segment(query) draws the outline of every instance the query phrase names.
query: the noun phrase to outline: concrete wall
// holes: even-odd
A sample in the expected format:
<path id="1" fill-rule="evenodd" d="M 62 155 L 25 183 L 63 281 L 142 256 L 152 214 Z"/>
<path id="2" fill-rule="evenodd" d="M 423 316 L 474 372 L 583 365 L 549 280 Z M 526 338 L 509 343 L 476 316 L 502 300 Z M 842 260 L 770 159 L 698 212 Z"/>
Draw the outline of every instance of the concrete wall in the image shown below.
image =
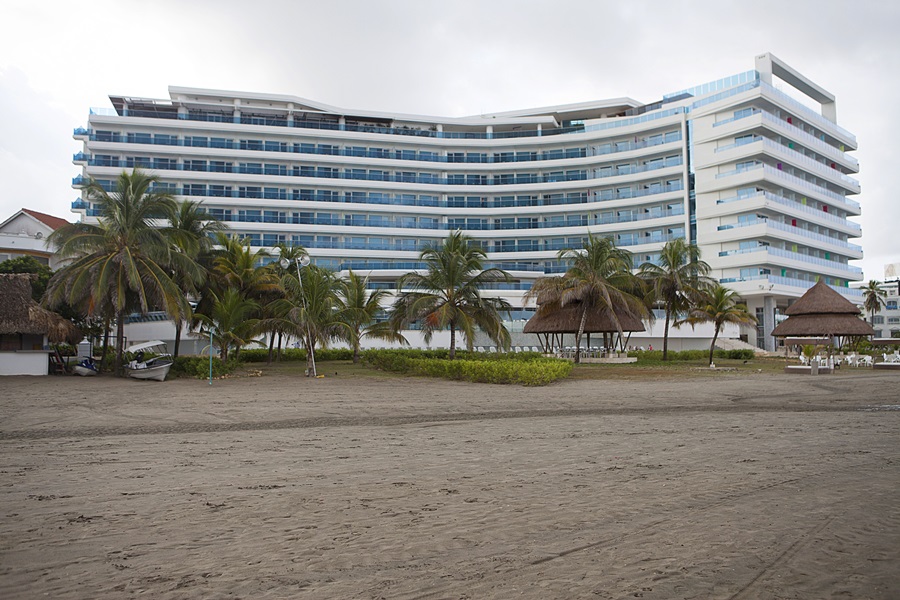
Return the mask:
<path id="1" fill-rule="evenodd" d="M 49 364 L 48 351 L 34 351 L 0 352 L 0 376 L 19 375 L 25 375 L 46 376 L 49 372 Z"/>

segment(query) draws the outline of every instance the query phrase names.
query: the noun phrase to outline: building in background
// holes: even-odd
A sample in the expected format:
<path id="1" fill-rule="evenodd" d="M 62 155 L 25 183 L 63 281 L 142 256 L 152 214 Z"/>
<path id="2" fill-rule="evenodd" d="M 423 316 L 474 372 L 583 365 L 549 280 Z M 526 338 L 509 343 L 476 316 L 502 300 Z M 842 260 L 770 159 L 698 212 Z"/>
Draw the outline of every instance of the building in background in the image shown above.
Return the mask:
<path id="1" fill-rule="evenodd" d="M 40 262 L 55 270 L 59 264 L 53 249 L 47 247 L 46 240 L 49 235 L 61 226 L 69 223 L 65 219 L 23 208 L 8 218 L 0 224 L 0 262 L 21 256 L 31 256 Z"/>
<path id="2" fill-rule="evenodd" d="M 884 266 L 884 279 L 879 287 L 887 293 L 884 298 L 885 306 L 873 316 L 868 314 L 864 315 L 867 320 L 871 319 L 873 327 L 876 331 L 876 337 L 886 338 L 893 337 L 900 338 L 900 263 L 893 263 Z"/>
<path id="3" fill-rule="evenodd" d="M 859 193 L 854 136 L 836 124 L 835 97 L 772 55 L 757 56 L 754 70 L 672 94 L 648 105 L 626 98 L 458 118 L 432 117 L 339 108 L 299 97 L 171 87 L 165 100 L 111 96 L 112 109 L 92 109 L 87 127 L 74 130 L 85 147 L 73 158 L 83 171 L 72 183 L 78 189 L 89 176 L 111 188 L 122 169 L 143 168 L 161 176 L 160 189 L 201 202 L 211 214 L 228 223 L 234 236 L 248 237 L 254 247 L 269 247 L 278 242 L 306 247 L 315 263 L 344 273 L 349 269 L 369 275 L 371 286 L 393 289 L 399 275 L 422 266 L 416 260 L 421 249 L 458 229 L 482 243 L 491 265 L 508 270 L 516 279 L 486 292 L 507 298 L 515 308 L 513 320 L 528 319 L 532 310 L 521 299 L 536 278 L 566 270 L 556 259 L 558 250 L 580 246 L 588 234 L 607 236 L 634 254 L 634 265 L 657 260 L 664 242 L 681 237 L 699 245 L 717 280 L 739 292 L 761 323 L 747 340 L 760 348 L 775 349 L 770 333 L 786 306 L 822 278 L 854 303 L 861 303 L 861 293 L 848 285 L 863 276 L 849 261 L 863 257 L 861 248 L 848 240 L 861 236 L 860 226 L 849 219 L 860 214 L 860 205 L 849 197 Z M 83 195 L 71 207 L 90 223 L 97 211 Z M 658 340 L 657 326 L 642 336 Z"/>

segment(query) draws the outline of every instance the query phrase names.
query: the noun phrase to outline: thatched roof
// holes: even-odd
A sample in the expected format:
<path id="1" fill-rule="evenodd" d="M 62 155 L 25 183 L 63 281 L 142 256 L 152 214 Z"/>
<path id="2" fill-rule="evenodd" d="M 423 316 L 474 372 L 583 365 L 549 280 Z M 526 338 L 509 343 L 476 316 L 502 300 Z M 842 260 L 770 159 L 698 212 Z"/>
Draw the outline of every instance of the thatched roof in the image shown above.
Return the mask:
<path id="1" fill-rule="evenodd" d="M 847 314 L 857 316 L 861 313 L 859 308 L 830 287 L 820 280 L 799 299 L 786 310 L 784 314 L 791 316 L 797 315 L 820 314 Z"/>
<path id="2" fill-rule="evenodd" d="M 775 337 L 802 336 L 871 336 L 875 334 L 874 329 L 862 319 L 858 308 L 824 283 L 820 281 L 806 292 L 801 298 L 784 312 L 790 317 L 774 328 L 771 335 Z"/>
<path id="3" fill-rule="evenodd" d="M 58 315 L 39 306 L 31 297 L 31 277 L 27 274 L 0 274 L 0 334 L 46 334 L 52 343 L 66 342 L 76 344 L 83 338 L 82 334 L 71 322 Z"/>
<path id="4" fill-rule="evenodd" d="M 571 303 L 564 307 L 553 306 L 549 305 L 540 307 L 538 311 L 526 324 L 523 333 L 577 333 L 581 318 L 581 303 Z M 588 311 L 584 333 L 609 333 L 618 331 L 610 313 L 607 309 Z M 618 318 L 623 331 L 644 331 L 645 327 L 639 318 L 628 312 L 623 311 L 618 314 Z"/>
<path id="5" fill-rule="evenodd" d="M 796 315 L 790 317 L 775 327 L 771 334 L 774 337 L 801 336 L 873 336 L 875 332 L 873 327 L 857 316 L 844 314 L 833 315 L 827 314 L 825 315 Z"/>

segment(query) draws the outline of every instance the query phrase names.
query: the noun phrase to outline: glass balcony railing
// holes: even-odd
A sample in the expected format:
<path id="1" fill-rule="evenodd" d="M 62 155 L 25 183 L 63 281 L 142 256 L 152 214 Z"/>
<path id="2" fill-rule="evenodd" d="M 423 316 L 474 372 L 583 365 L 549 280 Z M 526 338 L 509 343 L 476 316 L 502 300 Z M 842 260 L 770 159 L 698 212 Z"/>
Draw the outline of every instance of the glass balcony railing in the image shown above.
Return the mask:
<path id="1" fill-rule="evenodd" d="M 785 153 L 791 159 L 800 163 L 803 167 L 812 169 L 822 176 L 836 178 L 858 192 L 860 188 L 860 184 L 857 180 L 842 173 L 839 170 L 831 168 L 827 165 L 773 140 L 762 138 L 764 146 L 774 151 Z"/>
<path id="2" fill-rule="evenodd" d="M 680 132 L 667 138 L 610 144 L 591 153 L 584 147 L 532 152 L 500 152 L 468 154 L 460 157 L 453 153 L 443 155 L 435 151 L 401 150 L 392 150 L 381 148 L 340 147 L 332 145 L 320 145 L 280 142 L 268 142 L 249 140 L 210 139 L 206 137 L 179 138 L 172 135 L 137 137 L 127 135 L 106 133 L 99 135 L 87 129 L 77 127 L 73 135 L 86 136 L 91 141 L 131 144 L 230 149 L 255 152 L 271 152 L 327 156 L 334 156 L 456 164 L 496 164 L 556 161 L 593 156 L 602 156 L 673 143 L 681 140 Z"/>
<path id="3" fill-rule="evenodd" d="M 845 228 L 853 229 L 857 233 L 861 234 L 861 227 L 860 225 L 845 218 L 801 203 L 769 192 L 757 192 L 757 193 L 744 196 L 736 196 L 718 200 L 716 204 L 723 204 L 759 198 L 764 198 L 771 201 L 802 212 L 808 214 L 812 217 L 825 220 Z"/>
<path id="4" fill-rule="evenodd" d="M 785 180 L 792 185 L 808 191 L 809 194 L 814 194 L 828 198 L 836 203 L 843 208 L 858 213 L 860 209 L 859 203 L 851 200 L 842 195 L 783 171 L 762 163 L 758 163 L 752 166 L 731 170 L 717 174 L 716 179 L 723 178 L 755 171 L 759 169 L 763 169 L 765 175 Z"/>
<path id="5" fill-rule="evenodd" d="M 753 248 L 739 249 L 719 252 L 718 256 L 723 257 L 759 253 L 767 253 L 773 256 L 794 260 L 851 273 L 861 276 L 863 271 L 859 268 L 843 263 L 819 258 L 770 246 L 758 246 Z M 757 262 L 769 262 L 769 259 L 758 259 Z"/>
<path id="6" fill-rule="evenodd" d="M 766 83 L 760 82 L 760 87 L 766 92 L 774 96 L 788 104 L 799 116 L 813 123 L 826 131 L 835 131 L 853 144 L 854 148 L 857 144 L 856 136 L 818 113 L 813 109 L 809 107 L 785 93 Z"/>
<path id="7" fill-rule="evenodd" d="M 795 125 L 766 111 L 756 111 L 762 113 L 762 119 L 767 122 L 785 130 L 789 135 L 798 139 L 804 144 L 812 147 L 838 160 L 844 161 L 854 165 L 858 170 L 858 160 L 854 157 L 849 155 L 837 148 L 801 129 Z"/>
<path id="8" fill-rule="evenodd" d="M 724 278 L 718 279 L 720 283 L 725 284 L 752 281 L 766 280 L 773 284 L 800 288 L 805 290 L 814 286 L 818 282 L 801 279 L 784 277 L 767 274 L 757 275 L 739 277 Z M 841 286 L 829 285 L 831 288 L 843 295 L 855 299 L 861 299 L 863 295 L 861 289 Z"/>
<path id="9" fill-rule="evenodd" d="M 755 219 L 732 224 L 723 225 L 716 227 L 718 231 L 728 230 L 761 225 L 810 239 L 855 252 L 862 252 L 862 247 L 837 238 L 832 237 L 813 232 L 794 226 L 790 225 L 771 219 Z"/>
<path id="10" fill-rule="evenodd" d="M 445 131 L 437 131 L 436 127 L 402 127 L 379 126 L 356 123 L 341 124 L 331 120 L 311 120 L 273 116 L 244 115 L 236 118 L 233 113 L 217 112 L 191 111 L 179 113 L 173 110 L 170 104 L 159 110 L 145 110 L 131 109 L 125 110 L 121 116 L 174 120 L 190 120 L 223 123 L 291 128 L 337 130 L 364 133 L 435 138 L 442 139 L 469 139 L 478 140 L 549 136 L 586 133 L 630 126 L 666 118 L 685 112 L 682 107 L 649 112 L 633 117 L 620 117 L 604 119 L 602 123 L 562 128 L 550 128 L 538 130 L 496 130 L 490 133 L 485 130 Z M 91 108 L 90 115 L 117 116 L 116 110 L 105 108 Z"/>

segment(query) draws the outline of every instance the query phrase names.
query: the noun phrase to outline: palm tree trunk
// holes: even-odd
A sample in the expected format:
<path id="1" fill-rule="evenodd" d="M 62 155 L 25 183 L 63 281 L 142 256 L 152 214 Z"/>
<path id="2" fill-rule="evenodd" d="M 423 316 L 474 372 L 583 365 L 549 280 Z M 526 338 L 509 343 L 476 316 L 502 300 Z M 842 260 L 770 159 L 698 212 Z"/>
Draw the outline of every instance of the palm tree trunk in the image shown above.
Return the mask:
<path id="1" fill-rule="evenodd" d="M 102 346 L 102 351 L 100 363 L 100 371 L 103 372 L 103 365 L 106 358 L 109 347 L 109 334 L 110 322 L 111 320 L 109 316 L 106 316 L 103 321 L 104 325 L 104 330 Z"/>
<path id="2" fill-rule="evenodd" d="M 449 360 L 454 360 L 455 358 L 456 345 L 455 326 L 452 321 L 450 324 L 450 339 L 449 356 Z"/>
<path id="3" fill-rule="evenodd" d="M 180 343 L 182 329 L 183 323 L 180 318 L 176 318 L 175 325 L 175 335 L 173 355 L 173 359 L 177 359 L 179 355 Z"/>
<path id="4" fill-rule="evenodd" d="M 587 316 L 587 305 L 582 310 L 582 314 L 578 330 L 576 335 L 575 346 L 576 344 L 575 358 L 574 362 L 577 364 L 580 363 L 581 353 L 581 348 L 580 344 L 581 338 L 583 334 Z"/>
<path id="5" fill-rule="evenodd" d="M 712 365 L 713 363 L 713 357 L 715 344 L 719 333 L 719 326 L 717 323 L 714 330 L 714 334 L 710 348 L 709 357 L 709 364 Z"/>
<path id="6" fill-rule="evenodd" d="M 668 341 L 668 337 L 670 321 L 670 309 L 667 304 L 666 311 L 666 315 L 664 332 L 663 361 L 667 361 Z"/>
<path id="7" fill-rule="evenodd" d="M 273 330 L 270 334 L 270 339 L 268 351 L 267 362 L 268 365 L 271 365 L 273 360 L 273 356 L 275 340 L 275 333 Z"/>
<path id="8" fill-rule="evenodd" d="M 280 330 L 278 333 L 277 356 L 276 361 L 280 362 L 282 358 L 283 333 Z"/>
<path id="9" fill-rule="evenodd" d="M 124 333 L 124 317 L 125 311 L 124 308 L 117 311 L 116 353 L 114 371 L 116 376 L 123 376 Z"/>

